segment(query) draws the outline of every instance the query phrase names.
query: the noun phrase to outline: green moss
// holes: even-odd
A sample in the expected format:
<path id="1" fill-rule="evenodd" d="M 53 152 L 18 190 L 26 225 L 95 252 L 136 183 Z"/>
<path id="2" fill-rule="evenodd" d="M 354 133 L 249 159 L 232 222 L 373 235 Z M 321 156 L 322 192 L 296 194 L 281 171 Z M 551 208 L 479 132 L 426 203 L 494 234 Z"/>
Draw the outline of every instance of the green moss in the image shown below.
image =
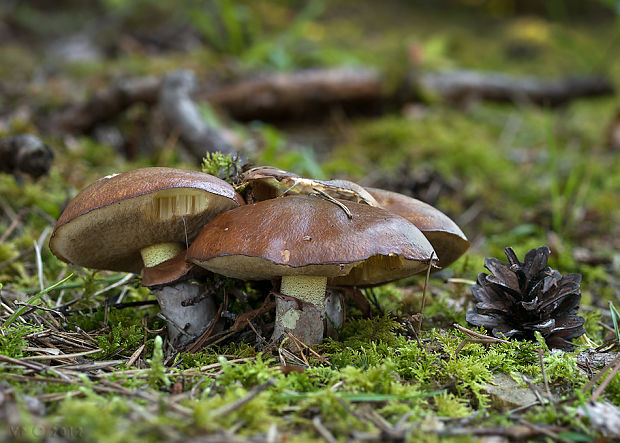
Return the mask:
<path id="1" fill-rule="evenodd" d="M 480 407 L 486 407 L 488 404 L 488 396 L 481 392 L 483 385 L 492 379 L 492 374 L 486 361 L 481 361 L 480 358 L 472 356 L 465 356 L 457 359 L 451 359 L 445 362 L 444 368 L 448 377 L 454 380 L 456 389 L 461 395 L 465 394 L 466 390 L 470 390 Z"/>
<path id="2" fill-rule="evenodd" d="M 410 341 L 404 346 L 399 346 L 395 352 L 395 361 L 398 373 L 402 377 L 407 380 L 423 382 L 428 382 L 434 379 L 439 367 L 440 355 L 426 348 L 419 346 L 415 341 Z"/>
<path id="3" fill-rule="evenodd" d="M 150 365 L 148 376 L 149 383 L 151 387 L 156 388 L 162 385 L 169 387 L 171 382 L 166 373 L 166 369 L 163 363 L 163 355 L 162 346 L 163 342 L 161 336 L 157 335 L 154 340 L 154 345 L 152 357 L 146 361 Z"/>
<path id="4" fill-rule="evenodd" d="M 131 419 L 128 415 L 132 408 L 125 398 L 119 397 L 110 398 L 72 399 L 65 400 L 58 409 L 59 424 L 67 427 L 79 433 L 78 438 L 83 441 L 98 441 L 110 443 L 124 442 L 128 439 L 136 441 L 147 441 L 143 431 L 151 425 L 152 420 L 142 418 L 139 422 Z"/>
<path id="5" fill-rule="evenodd" d="M 343 437 L 350 434 L 352 430 L 363 432 L 376 432 L 376 428 L 368 421 L 361 421 L 348 411 L 354 407 L 340 398 L 339 394 L 330 390 L 325 390 L 308 396 L 299 402 L 297 415 L 293 419 L 297 426 L 302 426 L 306 427 L 311 424 L 309 417 L 314 413 L 318 412 L 323 419 L 324 423 L 330 431 L 335 435 Z"/>
<path id="6" fill-rule="evenodd" d="M 219 152 L 207 153 L 203 159 L 201 168 L 203 172 L 209 174 L 227 181 L 233 180 L 235 175 L 238 174 L 241 168 L 238 159 L 233 159 L 230 154 L 225 155 Z"/>
<path id="7" fill-rule="evenodd" d="M 24 337 L 32 333 L 39 332 L 42 328 L 26 324 L 26 325 L 16 322 L 9 327 L 2 328 L 2 332 L 0 335 L 0 354 L 15 358 L 20 358 L 26 355 L 24 348 L 28 346 L 28 342 Z"/>
<path id="8" fill-rule="evenodd" d="M 145 341 L 145 333 L 141 323 L 136 322 L 136 317 L 135 313 L 125 312 L 122 310 L 111 310 L 109 314 L 109 333 L 98 335 L 98 345 L 102 350 L 99 354 L 95 354 L 93 358 L 108 358 L 113 355 L 117 355 L 123 352 L 130 354 Z"/>
<path id="9" fill-rule="evenodd" d="M 272 358 L 263 358 L 263 354 L 258 354 L 255 358 L 248 362 L 240 363 L 231 363 L 223 357 L 218 358 L 222 366 L 222 375 L 218 377 L 217 384 L 221 386 L 231 386 L 236 385 L 248 388 L 266 382 L 269 378 L 283 376 L 272 364 Z"/>
<path id="10" fill-rule="evenodd" d="M 336 371 L 334 371 L 329 368 L 317 367 L 309 368 L 300 373 L 294 371 L 289 373 L 286 377 L 282 377 L 277 380 L 276 388 L 280 392 L 302 392 L 307 393 L 316 392 L 329 385 L 333 384 Z"/>
<path id="11" fill-rule="evenodd" d="M 592 430 L 583 422 L 576 417 L 577 412 L 577 408 L 566 408 L 552 403 L 547 405 L 533 408 L 525 413 L 524 418 L 531 423 L 535 423 L 560 426 L 566 426 L 581 432 L 587 436 L 592 436 Z"/>
<path id="12" fill-rule="evenodd" d="M 7 44 L 3 44 L 0 48 L 0 58 L 5 61 L 0 68 L 0 78 L 17 82 L 24 78 L 31 76 L 37 65 L 36 59 L 33 53 L 18 45 L 9 43 Z M 0 105 L 4 105 L 4 100 L 0 99 Z"/>
<path id="13" fill-rule="evenodd" d="M 344 367 L 339 371 L 341 379 L 349 389 L 356 391 L 381 394 L 401 394 L 404 386 L 398 383 L 399 379 L 398 375 L 395 370 L 395 363 L 388 359 L 379 365 L 375 365 L 365 368 L 349 366 Z"/>
<path id="14" fill-rule="evenodd" d="M 608 386 L 606 387 L 604 392 L 608 395 L 610 401 L 614 403 L 616 406 L 620 407 L 620 377 L 616 375 L 616 376 L 612 378 Z"/>
<path id="15" fill-rule="evenodd" d="M 417 165 L 425 164 L 432 167 L 447 178 L 456 177 L 462 179 L 464 184 L 463 195 L 483 195 L 495 198 L 494 193 L 514 189 L 519 183 L 519 175 L 505 154 L 496 145 L 497 130 L 493 121 L 494 117 L 475 111 L 471 114 L 463 113 L 448 109 L 434 109 L 420 119 L 411 120 L 403 117 L 391 116 L 372 121 L 366 121 L 358 125 L 355 139 L 334 151 L 334 157 L 343 156 L 365 166 L 367 171 L 374 170 L 378 167 L 384 170 L 393 170 L 402 165 L 410 165 L 411 173 L 415 172 Z M 480 118 L 491 120 L 485 125 L 480 124 Z M 493 190 L 484 187 L 490 182 L 494 184 Z M 485 176 L 485 182 L 471 178 Z"/>
<path id="16" fill-rule="evenodd" d="M 180 352 L 175 358 L 175 364 L 180 368 L 189 368 L 205 366 L 219 362 L 220 356 L 233 356 L 236 358 L 245 358 L 257 356 L 256 350 L 250 345 L 244 342 L 234 342 L 221 347 L 214 346 L 203 349 L 195 353 L 185 352 Z"/>
<path id="17" fill-rule="evenodd" d="M 213 432 L 234 427 L 244 436 L 267 431 L 272 423 L 278 424 L 280 422 L 269 402 L 269 393 L 260 394 L 249 402 L 228 414 L 213 415 L 217 408 L 226 406 L 248 394 L 247 390 L 237 385 L 226 386 L 223 393 L 190 403 L 193 413 L 194 426 L 199 430 Z"/>
<path id="18" fill-rule="evenodd" d="M 391 315 L 387 314 L 373 319 L 355 319 L 344 324 L 340 337 L 344 347 L 345 346 L 356 348 L 362 348 L 365 344 L 376 343 L 384 343 L 389 346 L 394 346 L 403 343 L 403 338 L 395 333 L 403 328 Z"/>
<path id="19" fill-rule="evenodd" d="M 19 251 L 17 247 L 14 243 L 7 243 L 9 242 L 0 244 L 0 263 L 3 262 L 11 261 L 19 256 Z"/>
<path id="20" fill-rule="evenodd" d="M 437 415 L 444 417 L 466 417 L 471 415 L 472 411 L 463 398 L 459 398 L 451 393 L 443 393 L 433 398 Z"/>
<path id="21" fill-rule="evenodd" d="M 259 123 L 254 123 L 254 129 L 259 133 L 262 143 L 262 149 L 257 155 L 257 162 L 261 164 L 274 166 L 300 175 L 317 179 L 327 179 L 326 175 L 316 157 L 315 151 L 308 146 L 291 146 L 287 141 L 284 134 L 272 126 Z"/>
<path id="22" fill-rule="evenodd" d="M 539 332 L 535 332 L 538 343 L 543 350 L 544 354 L 543 359 L 546 374 L 550 382 L 561 382 L 572 386 L 576 388 L 586 382 L 588 378 L 578 369 L 577 362 L 576 352 L 572 353 L 558 352 L 551 352 L 547 347 L 543 337 Z M 536 382 L 542 381 L 542 373 L 539 378 L 534 381 Z"/>

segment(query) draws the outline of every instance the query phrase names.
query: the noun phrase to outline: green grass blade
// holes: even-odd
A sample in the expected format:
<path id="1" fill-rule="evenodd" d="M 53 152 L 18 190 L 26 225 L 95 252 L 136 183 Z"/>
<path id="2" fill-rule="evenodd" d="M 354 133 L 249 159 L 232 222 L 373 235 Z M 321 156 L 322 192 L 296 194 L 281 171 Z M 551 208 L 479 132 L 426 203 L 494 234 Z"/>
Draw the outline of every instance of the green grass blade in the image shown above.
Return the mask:
<path id="1" fill-rule="evenodd" d="M 620 342 L 620 330 L 619 326 L 620 320 L 620 314 L 614 305 L 611 301 L 609 303 L 612 320 L 617 340 Z"/>
<path id="2" fill-rule="evenodd" d="M 406 400 L 410 399 L 432 397 L 444 393 L 446 390 L 438 390 L 425 393 L 402 395 L 381 394 L 369 393 L 343 392 L 336 394 L 340 398 L 352 402 L 380 402 L 392 400 Z M 309 392 L 287 393 L 280 394 L 281 399 L 288 400 L 302 399 L 320 393 L 320 392 Z"/>
<path id="3" fill-rule="evenodd" d="M 100 279 L 92 280 L 92 284 L 109 283 L 115 283 L 123 279 L 126 275 L 114 275 L 112 276 L 104 277 Z M 84 286 L 87 282 L 80 280 L 55 287 L 54 289 L 72 289 Z M 41 290 L 37 288 L 28 288 L 21 291 L 27 294 L 34 293 Z"/>
<path id="4" fill-rule="evenodd" d="M 73 277 L 73 272 L 66 277 L 50 286 L 42 290 L 27 300 L 27 304 L 31 305 L 38 301 L 42 296 L 55 289 Z M 14 312 L 3 324 L 3 328 L 7 328 L 11 324 L 30 307 L 28 306 L 22 306 Z"/>

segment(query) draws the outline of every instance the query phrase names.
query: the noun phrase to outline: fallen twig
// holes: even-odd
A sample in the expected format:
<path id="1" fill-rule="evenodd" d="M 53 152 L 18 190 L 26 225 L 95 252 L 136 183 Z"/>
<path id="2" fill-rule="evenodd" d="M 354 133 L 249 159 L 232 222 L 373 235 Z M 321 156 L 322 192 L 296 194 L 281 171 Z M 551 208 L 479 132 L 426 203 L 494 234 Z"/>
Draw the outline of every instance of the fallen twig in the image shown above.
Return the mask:
<path id="1" fill-rule="evenodd" d="M 127 366 L 133 366 L 145 348 L 145 344 L 142 344 L 130 357 L 125 364 Z"/>
<path id="2" fill-rule="evenodd" d="M 434 96 L 450 103 L 461 104 L 473 101 L 497 101 L 548 106 L 559 106 L 581 97 L 608 95 L 614 92 L 612 84 L 603 77 L 584 77 L 558 78 L 549 80 L 533 77 L 515 77 L 496 72 L 482 72 L 459 70 L 439 72 L 408 72 L 401 81 L 401 86 L 395 89 L 386 87 L 386 82 L 379 73 L 367 68 L 336 68 L 332 69 L 314 69 L 287 74 L 277 73 L 241 80 L 228 85 L 222 84 L 204 96 L 207 100 L 224 110 L 234 118 L 246 121 L 256 119 L 271 120 L 298 119 L 310 116 L 324 116 L 326 110 L 335 109 L 356 113 L 377 113 L 403 103 L 418 100 L 422 97 Z"/>
<path id="3" fill-rule="evenodd" d="M 37 372 L 41 372 L 48 371 L 55 374 L 61 378 L 67 380 L 70 378 L 61 372 L 57 371 L 54 367 L 52 367 L 36 362 L 28 361 L 24 361 L 20 359 L 17 359 L 0 354 L 0 361 L 24 367 L 25 368 L 33 370 Z"/>
<path id="4" fill-rule="evenodd" d="M 235 331 L 241 330 L 246 327 L 246 325 L 250 324 L 253 319 L 265 312 L 269 311 L 275 307 L 275 302 L 270 302 L 271 294 L 268 294 L 263 303 L 260 307 L 254 310 L 240 314 L 237 317 L 235 321 L 230 330 Z"/>
<path id="5" fill-rule="evenodd" d="M 256 76 L 226 85 L 222 84 L 204 96 L 207 100 L 225 111 L 233 118 L 246 121 L 256 119 L 268 120 L 289 119 L 297 119 L 312 115 L 323 115 L 327 108 L 337 107 L 347 110 L 372 108 L 379 105 L 385 95 L 383 81 L 376 71 L 364 68 L 337 68 L 335 69 L 316 69 L 300 71 L 292 73 L 279 73 Z"/>
<path id="6" fill-rule="evenodd" d="M 315 351 L 308 345 L 303 342 L 290 332 L 288 332 L 288 334 L 295 343 L 300 345 L 305 349 L 306 349 L 316 357 L 319 361 L 329 363 L 325 358 L 326 357 L 322 356 Z"/>
<path id="7" fill-rule="evenodd" d="M 587 384 L 582 387 L 582 392 L 586 393 L 591 389 L 592 389 L 598 380 L 603 377 L 603 376 L 608 370 L 617 365 L 620 364 L 620 355 L 618 355 L 613 361 L 603 367 Z"/>
<path id="8" fill-rule="evenodd" d="M 548 380 L 544 364 L 543 355 L 544 357 L 544 352 L 542 348 L 539 348 L 538 351 L 539 364 L 541 368 L 541 372 L 543 379 L 546 392 L 547 395 L 550 400 L 552 397 Z"/>
<path id="9" fill-rule="evenodd" d="M 454 327 L 470 336 L 472 338 L 467 338 L 462 341 L 459 345 L 455 351 L 455 355 L 457 355 L 467 343 L 480 343 L 484 344 L 501 343 L 509 343 L 508 341 L 494 337 L 481 334 L 466 328 L 456 323 L 453 324 Z"/>
<path id="10" fill-rule="evenodd" d="M 616 363 L 613 367 L 610 372 L 601 383 L 597 388 L 592 395 L 591 400 L 595 402 L 609 384 L 614 377 L 620 370 L 620 357 L 616 358 Z"/>
<path id="11" fill-rule="evenodd" d="M 25 361 L 23 360 L 64 360 L 94 354 L 102 351 L 102 349 L 99 348 L 87 351 L 68 354 L 44 355 L 39 355 L 23 357 L 19 360 Z"/>
<path id="12" fill-rule="evenodd" d="M 328 443 L 337 443 L 336 439 L 333 435 L 322 423 L 319 414 L 312 419 L 313 426 L 319 435 Z"/>
<path id="13" fill-rule="evenodd" d="M 451 103 L 465 103 L 469 101 L 494 101 L 511 102 L 519 104 L 532 104 L 546 106 L 559 106 L 581 97 L 589 97 L 614 94 L 614 88 L 608 80 L 602 77 L 576 77 L 558 78 L 549 80 L 533 77 L 517 77 L 495 72 L 481 72 L 461 70 L 432 73 L 424 73 L 413 81 L 419 85 L 413 89 L 420 89 L 434 94 Z"/>
<path id="14" fill-rule="evenodd" d="M 5 242 L 13 232 L 19 225 L 22 219 L 26 212 L 23 208 L 22 210 L 18 211 L 20 212 L 12 219 L 11 223 L 7 229 L 0 237 L 0 244 Z"/>

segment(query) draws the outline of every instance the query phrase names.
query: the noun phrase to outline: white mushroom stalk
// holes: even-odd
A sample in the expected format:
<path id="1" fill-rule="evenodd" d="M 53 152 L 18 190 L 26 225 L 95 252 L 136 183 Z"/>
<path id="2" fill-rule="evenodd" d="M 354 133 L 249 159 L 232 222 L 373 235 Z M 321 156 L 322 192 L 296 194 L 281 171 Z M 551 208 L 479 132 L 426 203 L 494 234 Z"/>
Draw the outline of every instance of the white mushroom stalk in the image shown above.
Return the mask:
<path id="1" fill-rule="evenodd" d="M 276 315 L 273 337 L 276 341 L 285 338 L 292 339 L 288 333 L 305 343 L 319 343 L 323 338 L 325 305 L 327 277 L 321 276 L 293 275 L 295 276 L 283 276 L 281 282 L 280 293 L 288 297 L 276 296 Z"/>
<path id="2" fill-rule="evenodd" d="M 211 297 L 200 297 L 205 288 L 193 279 L 184 281 L 175 281 L 151 287 L 151 291 L 156 298 L 160 307 L 161 313 L 167 323 L 168 337 L 174 348 L 182 348 L 194 342 L 215 320 L 217 310 Z M 165 266 L 168 261 L 172 261 L 178 255 L 183 253 L 185 249 L 182 244 L 174 242 L 165 242 L 152 245 L 142 249 L 141 253 L 144 264 L 143 275 L 147 273 L 157 274 L 159 264 Z M 184 260 L 176 265 L 183 267 Z"/>

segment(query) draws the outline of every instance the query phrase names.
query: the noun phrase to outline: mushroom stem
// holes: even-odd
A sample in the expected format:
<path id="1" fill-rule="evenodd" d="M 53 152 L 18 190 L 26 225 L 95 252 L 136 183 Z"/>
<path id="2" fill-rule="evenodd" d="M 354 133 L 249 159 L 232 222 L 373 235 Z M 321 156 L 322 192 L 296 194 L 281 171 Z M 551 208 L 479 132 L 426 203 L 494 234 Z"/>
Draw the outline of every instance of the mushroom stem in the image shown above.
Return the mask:
<path id="1" fill-rule="evenodd" d="M 150 245 L 140 250 L 145 267 L 153 267 L 175 256 L 183 251 L 184 247 L 180 243 L 172 242 L 164 242 Z"/>
<path id="2" fill-rule="evenodd" d="M 343 327 L 346 315 L 346 308 L 343 295 L 339 290 L 329 290 L 328 295 L 325 301 L 325 307 L 326 317 L 324 321 L 324 331 L 325 335 L 332 338 L 336 337 L 339 329 Z"/>
<path id="3" fill-rule="evenodd" d="M 215 318 L 216 310 L 212 297 L 201 297 L 202 286 L 192 281 L 174 281 L 150 289 L 157 299 L 162 314 L 166 320 L 169 339 L 174 348 L 181 348 L 195 341 L 206 329 Z M 180 243 L 168 242 L 151 245 L 142 249 L 141 253 L 145 267 L 143 273 L 161 271 L 161 264 L 170 260 L 177 269 L 185 264 L 183 255 L 180 262 L 172 259 L 180 255 L 185 250 Z"/>
<path id="4" fill-rule="evenodd" d="M 212 297 L 201 297 L 201 286 L 193 282 L 188 281 L 184 282 L 178 282 L 168 286 L 163 286 L 152 290 L 158 301 L 162 313 L 166 320 L 169 340 L 175 348 L 183 347 L 193 342 L 210 326 L 210 322 L 215 320 L 216 310 Z"/>
<path id="5" fill-rule="evenodd" d="M 308 346 L 320 343 L 323 338 L 323 320 L 325 316 L 325 293 L 327 278 L 322 276 L 283 276 L 280 291 L 283 296 L 276 296 L 276 318 L 272 340 L 277 343 L 287 336 L 288 331 Z M 286 346 L 290 349 L 297 350 L 293 342 L 289 341 Z"/>

